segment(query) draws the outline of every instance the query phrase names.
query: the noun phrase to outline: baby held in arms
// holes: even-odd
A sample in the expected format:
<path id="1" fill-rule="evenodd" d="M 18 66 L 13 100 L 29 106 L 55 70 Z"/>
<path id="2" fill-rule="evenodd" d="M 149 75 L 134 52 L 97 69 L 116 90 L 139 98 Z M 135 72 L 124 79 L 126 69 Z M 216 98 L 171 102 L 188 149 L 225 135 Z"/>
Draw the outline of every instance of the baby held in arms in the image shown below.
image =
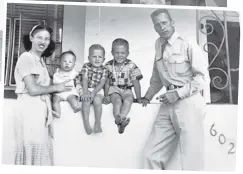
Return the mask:
<path id="1" fill-rule="evenodd" d="M 80 74 L 74 68 L 76 60 L 76 55 L 71 51 L 67 51 L 62 53 L 60 60 L 60 68 L 57 69 L 56 72 L 53 77 L 53 84 L 57 84 L 61 83 L 65 81 L 70 81 L 65 85 L 67 85 L 72 87 L 70 91 L 63 92 L 59 93 L 55 93 L 53 97 L 53 104 L 54 116 L 58 118 L 60 118 L 61 114 L 61 111 L 60 102 L 65 101 L 67 101 L 70 105 L 75 113 L 81 110 L 81 104 L 79 101 L 79 94 L 82 91 L 81 84 L 76 84 L 76 88 L 74 82 L 77 77 Z"/>

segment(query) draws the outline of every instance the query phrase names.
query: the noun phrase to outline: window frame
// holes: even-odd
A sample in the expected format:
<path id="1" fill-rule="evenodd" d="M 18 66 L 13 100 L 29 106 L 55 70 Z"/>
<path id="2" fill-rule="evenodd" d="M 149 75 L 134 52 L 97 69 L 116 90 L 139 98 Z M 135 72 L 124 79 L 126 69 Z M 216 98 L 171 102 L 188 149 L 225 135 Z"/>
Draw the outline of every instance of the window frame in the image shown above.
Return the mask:
<path id="1" fill-rule="evenodd" d="M 18 51 L 18 55 L 20 53 L 22 45 L 21 46 L 22 38 L 23 34 L 21 30 L 24 29 L 20 26 L 19 27 L 19 31 L 15 31 L 18 22 L 20 22 L 19 26 L 20 25 L 23 23 L 19 21 L 35 21 L 47 23 L 49 22 L 51 26 L 56 26 L 58 29 L 61 28 L 63 33 L 63 26 L 64 22 L 63 20 L 64 10 L 64 6 L 62 5 L 52 5 L 55 7 L 51 7 L 49 12 L 49 6 L 45 7 L 45 11 L 47 15 L 41 16 L 34 13 L 28 13 L 32 10 L 31 9 L 26 11 L 18 12 L 15 13 L 15 4 L 8 4 L 8 9 L 11 9 L 11 12 L 7 13 L 7 17 L 6 20 L 9 20 L 9 32 L 8 44 L 4 47 L 8 49 L 6 50 L 5 51 L 6 66 L 6 70 L 4 76 L 5 77 L 4 82 L 4 97 L 7 98 L 16 98 L 14 91 L 16 87 L 17 86 L 10 81 L 12 81 L 14 77 L 12 77 L 14 72 L 13 70 L 14 62 L 14 56 L 16 51 Z M 57 35 L 53 37 L 55 43 L 60 44 L 58 45 L 63 44 L 62 42 L 63 38 L 58 35 L 57 31 L 53 32 Z M 18 35 L 19 39 L 19 40 L 16 40 L 17 35 L 18 33 L 16 32 L 22 33 Z M 55 66 L 55 61 L 54 62 L 48 66 Z M 54 16 L 50 14 L 54 11 Z M 56 54 L 55 59 L 59 58 Z M 16 44 L 16 41 L 20 42 Z M 61 45 L 61 50 L 59 51 L 62 51 L 62 47 Z M 59 52 L 55 52 L 58 53 L 59 55 Z"/>
<path id="2" fill-rule="evenodd" d="M 7 56 L 6 68 L 5 66 L 6 71 L 4 75 L 4 86 L 8 86 L 7 85 L 9 78 L 8 79 L 9 72 L 8 70 L 10 59 L 9 60 L 10 55 L 10 51 L 12 34 L 13 33 L 12 30 L 12 18 L 7 17 L 6 20 L 9 20 L 9 32 L 8 45 L 7 45 L 5 45 L 5 48 L 6 49 L 6 47 L 7 46 L 7 54 L 6 56 L 6 50 L 5 49 L 5 52 L 4 56 L 5 54 L 4 60 Z M 7 24 L 7 22 L 5 23 Z M 5 26 L 7 27 L 7 25 Z"/>

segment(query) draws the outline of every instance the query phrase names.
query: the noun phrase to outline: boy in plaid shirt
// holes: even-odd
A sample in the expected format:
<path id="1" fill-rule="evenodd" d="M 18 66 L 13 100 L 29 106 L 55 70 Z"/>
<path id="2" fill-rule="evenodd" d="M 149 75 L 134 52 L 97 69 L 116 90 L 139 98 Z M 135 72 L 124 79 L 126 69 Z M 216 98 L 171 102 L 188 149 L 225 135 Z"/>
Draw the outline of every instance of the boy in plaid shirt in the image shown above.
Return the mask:
<path id="1" fill-rule="evenodd" d="M 143 77 L 140 70 L 131 60 L 127 59 L 129 52 L 129 43 L 125 39 L 119 38 L 114 40 L 112 44 L 112 54 L 114 59 L 106 63 L 106 66 L 109 71 L 107 82 L 105 86 L 105 96 L 104 103 L 107 104 L 111 102 L 113 105 L 113 114 L 115 119 L 115 123 L 118 125 L 118 132 L 122 134 L 124 131 L 126 126 L 129 124 L 130 120 L 127 116 L 133 103 L 134 97 L 132 90 L 132 86 L 134 88 L 137 100 L 140 104 L 141 98 L 141 90 L 140 81 Z"/>
<path id="2" fill-rule="evenodd" d="M 103 63 L 105 59 L 105 51 L 104 49 L 101 45 L 97 44 L 93 44 L 89 49 L 89 57 L 88 55 L 89 62 L 84 64 L 81 71 L 81 75 L 79 80 L 81 81 L 83 89 L 83 93 L 79 96 L 81 96 L 82 106 L 82 112 L 84 127 L 87 134 L 89 135 L 93 132 L 90 125 L 89 120 L 90 107 L 92 103 L 94 107 L 95 118 L 94 133 L 98 133 L 102 132 L 101 124 L 102 106 L 104 95 L 104 93 L 103 88 L 106 82 L 108 76 L 108 72 L 107 68 L 103 66 Z"/>

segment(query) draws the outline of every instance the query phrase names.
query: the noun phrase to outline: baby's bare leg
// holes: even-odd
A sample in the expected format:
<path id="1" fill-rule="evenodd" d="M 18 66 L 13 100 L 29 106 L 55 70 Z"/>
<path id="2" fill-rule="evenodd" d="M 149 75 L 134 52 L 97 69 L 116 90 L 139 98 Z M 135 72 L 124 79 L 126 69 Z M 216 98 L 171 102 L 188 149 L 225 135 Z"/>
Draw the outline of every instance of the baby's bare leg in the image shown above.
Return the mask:
<path id="1" fill-rule="evenodd" d="M 102 95 L 98 94 L 94 97 L 93 104 L 94 106 L 95 120 L 94 132 L 97 133 L 103 132 L 102 131 L 101 124 L 102 108 L 103 99 L 104 97 Z"/>
<path id="2" fill-rule="evenodd" d="M 67 100 L 70 105 L 72 108 L 75 114 L 76 113 L 80 111 L 81 111 L 81 105 L 78 101 L 78 97 L 75 95 L 71 95 L 67 97 Z"/>
<path id="3" fill-rule="evenodd" d="M 54 94 L 53 99 L 53 110 L 56 112 L 53 112 L 53 115 L 58 118 L 60 118 L 61 114 L 60 102 L 62 101 L 61 97 L 57 95 Z"/>
<path id="4" fill-rule="evenodd" d="M 83 101 L 82 104 L 82 111 L 81 109 L 82 114 L 84 127 L 87 134 L 89 135 L 93 132 L 92 131 L 89 120 L 90 109 L 90 105 L 91 105 L 90 101 Z"/>

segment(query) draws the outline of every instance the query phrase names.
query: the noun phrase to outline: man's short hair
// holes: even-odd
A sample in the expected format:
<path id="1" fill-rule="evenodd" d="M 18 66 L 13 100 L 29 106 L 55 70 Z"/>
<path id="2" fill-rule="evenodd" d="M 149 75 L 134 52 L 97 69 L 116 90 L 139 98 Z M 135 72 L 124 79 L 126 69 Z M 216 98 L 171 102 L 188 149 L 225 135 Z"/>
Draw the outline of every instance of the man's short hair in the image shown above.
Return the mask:
<path id="1" fill-rule="evenodd" d="M 168 10 L 166 9 L 158 9 L 154 11 L 153 11 L 150 16 L 152 19 L 160 14 L 165 13 L 171 21 L 172 19 L 172 18 Z"/>

